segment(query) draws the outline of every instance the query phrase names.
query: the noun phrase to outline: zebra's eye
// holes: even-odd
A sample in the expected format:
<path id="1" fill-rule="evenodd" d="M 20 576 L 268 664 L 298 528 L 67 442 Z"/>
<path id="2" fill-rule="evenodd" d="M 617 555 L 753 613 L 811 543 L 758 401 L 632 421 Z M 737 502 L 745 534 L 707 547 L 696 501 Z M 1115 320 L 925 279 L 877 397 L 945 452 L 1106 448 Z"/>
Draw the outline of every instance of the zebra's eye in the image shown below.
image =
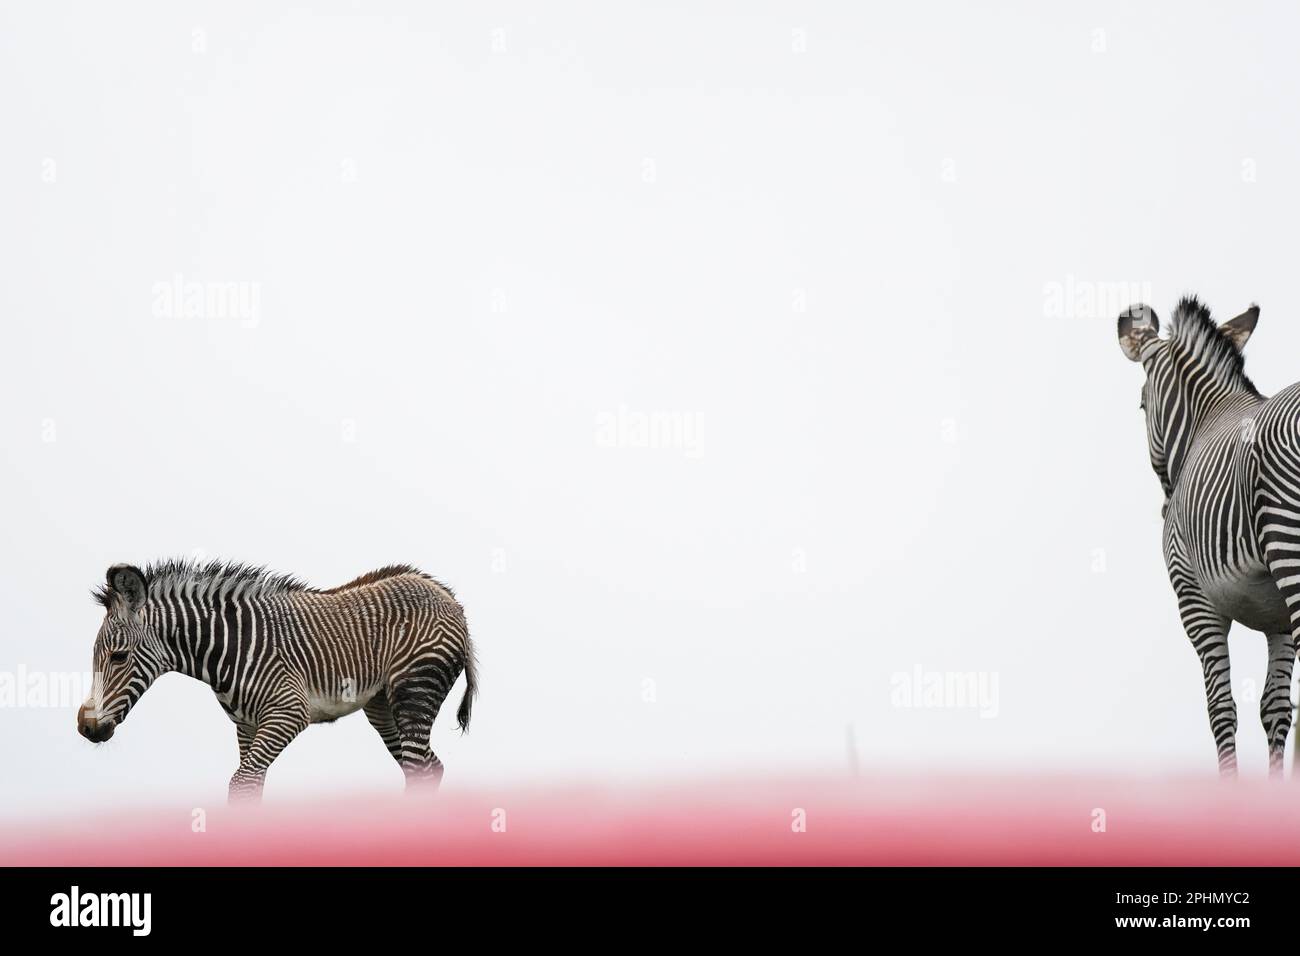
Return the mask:
<path id="1" fill-rule="evenodd" d="M 110 653 L 110 661 L 118 664 L 123 663 L 127 660 L 128 652 L 124 650 L 120 650 Z"/>

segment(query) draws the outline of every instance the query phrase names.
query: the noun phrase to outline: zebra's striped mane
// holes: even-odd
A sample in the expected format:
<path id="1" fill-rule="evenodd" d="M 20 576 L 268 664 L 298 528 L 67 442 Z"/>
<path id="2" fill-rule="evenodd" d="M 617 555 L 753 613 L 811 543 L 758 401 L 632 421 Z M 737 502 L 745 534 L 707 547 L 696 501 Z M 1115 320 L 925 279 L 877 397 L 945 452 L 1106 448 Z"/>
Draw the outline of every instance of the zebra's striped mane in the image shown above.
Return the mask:
<path id="1" fill-rule="evenodd" d="M 296 591 L 310 590 L 305 582 L 291 575 L 272 572 L 264 567 L 235 562 L 215 560 L 205 562 L 189 559 L 168 559 L 152 563 L 142 570 L 150 599 L 173 593 L 182 588 L 212 593 L 222 590 L 232 591 L 238 589 L 245 599 Z M 105 585 L 92 592 L 96 601 L 107 608 L 113 600 L 113 592 Z"/>
<path id="2" fill-rule="evenodd" d="M 1214 380 L 1222 384 L 1258 395 L 1257 389 L 1245 373 L 1243 355 L 1213 319 L 1208 308 L 1194 296 L 1185 296 L 1177 303 L 1171 320 L 1169 341 L 1172 346 L 1209 370 Z"/>
<path id="3" fill-rule="evenodd" d="M 366 573 L 343 585 L 329 589 L 312 588 L 296 576 L 269 571 L 266 567 L 216 560 L 204 562 L 186 559 L 171 559 L 151 564 L 142 570 L 150 599 L 175 593 L 182 589 L 209 594 L 238 592 L 243 600 L 253 599 L 292 592 L 334 594 L 403 574 L 416 574 L 433 582 L 452 595 L 451 589 L 411 565 L 391 565 Z M 105 585 L 92 591 L 94 599 L 105 608 L 110 608 L 115 594 Z"/>

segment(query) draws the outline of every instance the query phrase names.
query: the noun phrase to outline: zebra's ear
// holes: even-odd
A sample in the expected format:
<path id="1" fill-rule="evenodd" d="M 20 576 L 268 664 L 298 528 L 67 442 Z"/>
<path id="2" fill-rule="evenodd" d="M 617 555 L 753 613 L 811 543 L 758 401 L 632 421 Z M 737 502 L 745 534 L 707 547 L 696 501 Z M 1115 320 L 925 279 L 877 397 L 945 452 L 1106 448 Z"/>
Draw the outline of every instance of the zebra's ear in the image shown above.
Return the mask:
<path id="1" fill-rule="evenodd" d="M 142 571 L 133 565 L 118 564 L 110 567 L 107 572 L 107 583 L 110 590 L 119 597 L 128 611 L 136 612 L 144 605 L 147 594 L 147 588 Z"/>
<path id="2" fill-rule="evenodd" d="M 1151 342 L 1158 339 L 1159 323 L 1155 312 L 1148 306 L 1136 303 L 1118 317 L 1118 336 L 1121 349 L 1131 361 L 1141 361 L 1144 348 Z"/>
<path id="3" fill-rule="evenodd" d="M 1253 332 L 1257 323 L 1260 311 L 1258 305 L 1253 304 L 1250 308 L 1241 314 L 1221 324 L 1220 331 L 1228 337 L 1238 351 L 1241 351 Z"/>

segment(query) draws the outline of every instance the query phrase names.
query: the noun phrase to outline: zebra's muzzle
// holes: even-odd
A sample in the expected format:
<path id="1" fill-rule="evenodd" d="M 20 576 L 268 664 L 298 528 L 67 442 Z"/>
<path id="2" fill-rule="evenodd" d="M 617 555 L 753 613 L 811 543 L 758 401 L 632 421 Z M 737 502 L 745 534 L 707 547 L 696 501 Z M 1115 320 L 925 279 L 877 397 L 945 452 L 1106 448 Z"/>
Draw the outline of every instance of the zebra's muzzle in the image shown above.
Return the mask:
<path id="1" fill-rule="evenodd" d="M 87 713 L 84 703 L 78 710 L 77 719 L 78 730 L 81 735 L 92 742 L 97 743 L 104 742 L 112 737 L 115 729 L 115 722 L 110 720 L 101 720 Z"/>

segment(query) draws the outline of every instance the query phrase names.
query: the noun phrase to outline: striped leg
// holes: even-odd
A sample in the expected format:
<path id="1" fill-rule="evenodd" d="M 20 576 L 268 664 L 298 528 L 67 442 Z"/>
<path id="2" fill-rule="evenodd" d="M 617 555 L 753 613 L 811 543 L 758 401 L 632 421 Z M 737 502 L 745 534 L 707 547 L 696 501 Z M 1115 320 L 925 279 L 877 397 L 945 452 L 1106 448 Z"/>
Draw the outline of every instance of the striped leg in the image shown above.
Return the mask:
<path id="1" fill-rule="evenodd" d="M 1237 761 L 1235 745 L 1235 734 L 1237 727 L 1237 713 L 1231 690 L 1227 635 L 1228 620 L 1223 620 L 1217 629 L 1207 622 L 1196 631 L 1188 630 L 1188 634 L 1201 660 L 1210 726 L 1215 739 L 1220 774 L 1229 777 L 1237 775 Z"/>
<path id="2" fill-rule="evenodd" d="M 1237 726 L 1236 704 L 1232 697 L 1227 637 L 1230 621 L 1216 610 L 1194 578 L 1180 538 L 1170 524 L 1166 530 L 1165 553 L 1171 582 L 1174 588 L 1184 629 L 1201 661 L 1209 719 L 1216 746 L 1220 775 L 1235 776 L 1237 772 L 1235 737 Z"/>
<path id="3" fill-rule="evenodd" d="M 1224 776 L 1234 776 L 1237 772 L 1235 741 L 1237 714 L 1231 688 L 1227 635 L 1230 622 L 1218 613 L 1195 585 L 1188 580 L 1175 583 L 1180 613 L 1185 630 L 1201 661 L 1210 726 L 1214 736 L 1220 773 Z"/>
<path id="4" fill-rule="evenodd" d="M 245 760 L 249 749 L 252 743 L 254 734 L 254 728 L 242 723 L 237 723 L 236 728 L 239 753 L 241 765 Z"/>
<path id="5" fill-rule="evenodd" d="M 1280 777 L 1283 771 L 1284 754 L 1293 714 L 1290 693 L 1292 673 L 1296 652 L 1296 641 L 1290 633 L 1268 634 L 1269 657 L 1267 674 L 1260 706 L 1260 717 L 1269 747 L 1269 776 Z"/>
<path id="6" fill-rule="evenodd" d="M 1297 643 L 1300 639 L 1300 513 L 1282 502 L 1295 499 L 1295 489 L 1272 472 L 1260 470 L 1261 490 L 1255 495 L 1257 504 L 1256 527 L 1263 544 L 1265 560 L 1275 583 L 1285 600 L 1291 623 L 1291 634 L 1269 635 L 1269 667 L 1261 708 L 1261 717 L 1269 742 L 1270 776 L 1282 773 L 1283 753 L 1292 718 L 1290 698 L 1290 683 Z"/>
<path id="7" fill-rule="evenodd" d="M 242 720 L 223 703 L 223 708 L 235 727 L 240 761 L 244 760 L 251 744 L 255 728 L 249 725 Z"/>
<path id="8" fill-rule="evenodd" d="M 427 682 L 412 682 L 395 685 L 391 690 L 392 710 L 401 736 L 401 754 L 399 761 L 406 775 L 408 790 L 418 786 L 427 786 L 431 789 L 436 789 L 443 775 L 443 765 L 431 749 L 430 740 L 432 725 L 447 689 L 431 688 Z"/>
<path id="9" fill-rule="evenodd" d="M 231 779 L 229 786 L 229 800 L 234 803 L 246 799 L 253 803 L 260 800 L 267 770 L 276 757 L 309 725 L 308 709 L 304 699 L 270 708 L 270 713 L 256 727 L 246 751 L 242 752 L 239 767 Z"/>
<path id="10" fill-rule="evenodd" d="M 398 764 L 402 765 L 402 745 L 400 732 L 392 711 L 386 691 L 381 689 L 364 708 L 364 713 L 371 724 L 379 734 L 390 754 Z"/>

